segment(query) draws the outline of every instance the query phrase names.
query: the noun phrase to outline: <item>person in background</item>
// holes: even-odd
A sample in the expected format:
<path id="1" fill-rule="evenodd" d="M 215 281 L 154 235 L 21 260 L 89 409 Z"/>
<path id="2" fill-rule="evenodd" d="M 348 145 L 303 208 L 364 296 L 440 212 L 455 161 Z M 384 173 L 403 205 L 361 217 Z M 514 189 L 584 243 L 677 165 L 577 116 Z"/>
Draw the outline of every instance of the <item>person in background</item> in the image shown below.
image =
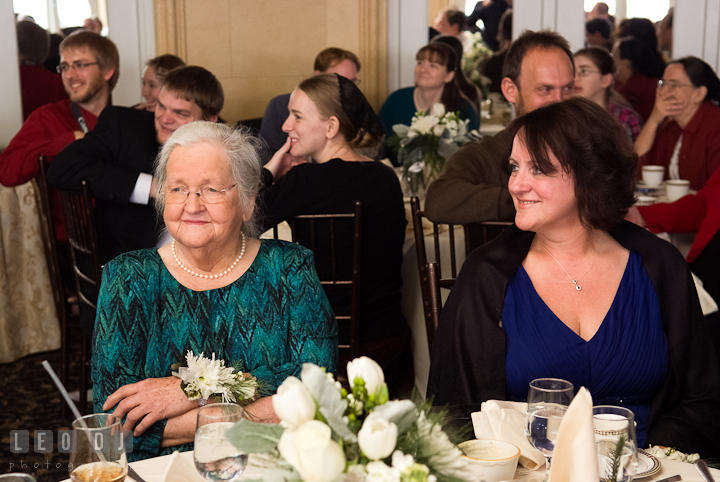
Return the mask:
<path id="1" fill-rule="evenodd" d="M 575 94 L 593 101 L 611 113 L 624 128 L 630 141 L 634 143 L 641 131 L 643 124 L 642 120 L 626 100 L 613 89 L 615 65 L 611 56 L 606 50 L 599 48 L 586 48 L 578 51 L 574 54 L 575 68 L 575 77 L 574 90 Z"/>
<path id="2" fill-rule="evenodd" d="M 94 33 L 81 31 L 65 39 L 60 46 L 61 62 L 58 68 L 68 99 L 43 106 L 34 111 L 25 122 L 19 131 L 0 155 L 0 183 L 6 186 L 15 186 L 26 183 L 38 173 L 37 159 L 42 154 L 50 162 L 62 149 L 73 141 L 81 138 L 94 128 L 97 118 L 109 103 L 110 94 L 117 82 L 119 75 L 119 56 L 117 48 L 113 42 Z M 64 226 L 60 229 L 64 234 Z M 59 214 L 59 203 L 57 209 Z"/>
<path id="3" fill-rule="evenodd" d="M 469 30 L 476 32 L 480 29 L 475 25 L 478 21 L 482 20 L 484 26 L 480 31 L 484 42 L 494 51 L 498 51 L 501 47 L 501 41 L 498 40 L 498 34 L 500 30 L 501 19 L 505 11 L 509 8 L 511 3 L 504 0 L 485 0 L 476 3 L 472 13 L 467 18 L 466 24 Z"/>
<path id="4" fill-rule="evenodd" d="M 616 68 L 615 85 L 615 90 L 628 100 L 645 122 L 652 111 L 655 100 L 656 87 L 662 71 L 658 72 L 658 65 L 653 53 L 647 43 L 635 37 L 622 37 L 614 45 L 612 53 Z"/>
<path id="5" fill-rule="evenodd" d="M 89 31 L 95 33 L 99 35 L 101 34 L 103 29 L 103 25 L 101 20 L 95 16 L 84 19 L 83 28 L 85 31 Z"/>
<path id="6" fill-rule="evenodd" d="M 288 115 L 288 105 L 291 93 L 287 93 L 271 99 L 266 108 L 260 127 L 259 136 L 267 144 L 267 148 L 261 152 L 261 159 L 265 165 L 275 153 L 286 143 L 287 135 L 282 128 L 284 122 Z M 337 73 L 356 83 L 361 66 L 359 59 L 353 52 L 335 47 L 329 47 L 320 52 L 315 58 L 313 75 L 319 75 L 325 73 Z"/>
<path id="7" fill-rule="evenodd" d="M 672 59 L 673 39 L 673 25 L 674 9 L 672 6 L 661 22 L 658 23 L 657 30 L 658 47 L 665 57 L 666 62 L 668 62 Z"/>
<path id="8" fill-rule="evenodd" d="M 466 17 L 463 11 L 454 6 L 450 6 L 442 9 L 438 14 L 434 23 L 434 27 L 440 35 L 447 35 L 456 37 L 462 41 L 462 33 L 465 28 L 466 21 Z"/>
<path id="9" fill-rule="evenodd" d="M 481 93 L 478 88 L 465 74 L 462 68 L 463 45 L 457 37 L 445 35 L 441 35 L 434 38 L 431 42 L 443 43 L 451 47 L 460 61 L 456 62 L 455 71 L 455 79 L 461 94 L 474 108 L 476 115 L 479 115 L 481 97 Z"/>
<path id="10" fill-rule="evenodd" d="M 720 79 L 707 63 L 696 57 L 685 57 L 671 62 L 666 68 L 661 81 L 656 88 L 657 94 L 653 109 L 642 131 L 635 144 L 640 160 L 640 165 L 661 165 L 666 167 L 665 174 L 667 179 L 689 179 L 691 189 L 698 190 L 702 189 L 720 165 L 720 88 Z"/>
<path id="11" fill-rule="evenodd" d="M 492 92 L 502 93 L 501 85 L 503 77 L 503 66 L 509 49 L 512 44 L 512 8 L 507 8 L 503 14 L 500 21 L 500 26 L 497 38 L 499 45 L 499 49 L 490 56 L 484 60 L 480 67 L 482 75 L 490 79 L 489 91 Z"/>
<path id="12" fill-rule="evenodd" d="M 401 189 L 396 175 L 392 170 L 368 155 L 382 146 L 383 129 L 376 115 L 360 90 L 355 84 L 339 74 L 322 74 L 302 81 L 291 95 L 289 107 L 290 112 L 283 126 L 289 138 L 263 170 L 263 184 L 258 203 L 265 211 L 261 221 L 263 230 L 299 215 L 353 213 L 356 200 L 362 203 L 361 305 L 359 309 L 360 353 L 376 360 L 383 368 L 387 376 L 395 378 L 387 383 L 393 391 L 404 378 L 402 368 L 413 371 L 403 363 L 412 359 L 410 353 L 410 332 L 401 311 L 401 273 L 406 221 Z M 351 260 L 352 233 L 338 230 L 338 260 L 337 267 L 339 279 L 349 275 Z M 326 292 L 336 315 L 349 315 L 350 301 L 347 288 L 326 285 Z M 326 255 L 318 258 L 317 268 L 323 280 L 329 278 L 334 268 Z M 297 227 L 296 236 L 300 245 L 311 246 L 311 227 L 305 225 Z M 302 163 L 294 167 L 288 160 L 293 158 L 313 158 L 316 163 Z M 327 236 L 318 236 L 318 247 L 328 240 Z M 327 234 L 327 225 L 316 228 Z"/>
<path id="13" fill-rule="evenodd" d="M 16 29 L 18 48 L 18 59 L 19 63 L 23 114 L 23 122 L 27 119 L 30 114 L 40 106 L 61 101 L 68 98 L 60 75 L 50 72 L 43 68 L 43 63 L 49 54 L 50 40 L 47 31 L 29 20 L 24 20 L 16 23 Z"/>
<path id="14" fill-rule="evenodd" d="M 577 97 L 549 105 L 519 117 L 508 129 L 514 138 L 508 161 L 511 173 L 508 186 L 516 208 L 515 224 L 485 246 L 474 251 L 464 263 L 442 313 L 432 350 L 428 392 L 438 406 L 448 404 L 474 407 L 489 399 L 525 401 L 530 381 L 543 377 L 561 378 L 591 390 L 594 404 L 619 404 L 635 412 L 638 446 L 661 445 L 706 457 L 720 455 L 720 420 L 715 416 L 720 408 L 720 369 L 688 265 L 673 245 L 622 219 L 634 202 L 637 157 L 622 128 L 606 110 L 586 99 Z"/>
<path id="15" fill-rule="evenodd" d="M 136 109 L 144 109 L 150 112 L 154 112 L 157 104 L 157 98 L 163 81 L 168 72 L 179 67 L 185 66 L 184 61 L 175 55 L 169 54 L 164 54 L 148 60 L 143 72 L 141 94 L 145 101 L 135 106 Z"/>
<path id="16" fill-rule="evenodd" d="M 183 361 L 189 351 L 225 361 L 226 367 L 240 361 L 244 371 L 267 383 L 272 394 L 287 376 L 299 376 L 303 363 L 315 363 L 334 374 L 337 362 L 337 323 L 313 266 L 312 253 L 295 243 L 256 239 L 255 197 L 260 183 L 260 164 L 251 137 L 226 125 L 200 121 L 181 126 L 163 146 L 155 172 L 158 183 L 157 209 L 174 240 L 172 245 L 126 253 L 109 262 L 104 268 L 93 343 L 92 372 L 95 412 L 112 411 L 120 417 L 127 415 L 123 429 L 134 430 L 133 452 L 128 454 L 131 461 L 192 449 L 196 424 L 198 400 L 190 401 L 181 388 L 180 379 L 172 376 L 172 365 Z M 278 422 L 268 395 L 245 407 L 256 422 Z"/>
<path id="17" fill-rule="evenodd" d="M 612 33 L 610 25 L 605 19 L 595 18 L 594 19 L 588 20 L 585 25 L 585 41 L 586 47 L 597 47 L 610 51 L 612 47 Z"/>
<path id="18" fill-rule="evenodd" d="M 378 115 L 385 131 L 386 139 L 393 135 L 392 126 L 396 124 L 410 125 L 415 112 L 429 112 L 433 105 L 437 103 L 443 103 L 447 112 L 458 111 L 462 120 L 469 119 L 468 130 L 479 129 L 479 119 L 473 106 L 462 96 L 456 77 L 456 71 L 459 61 L 453 49 L 444 43 L 432 42 L 419 50 L 416 56 L 417 63 L 414 70 L 415 86 L 403 88 L 394 92 L 387 98 Z M 397 157 L 386 147 L 386 156 L 390 158 L 393 163 L 397 163 Z"/>
<path id="19" fill-rule="evenodd" d="M 615 17 L 609 14 L 609 7 L 606 3 L 602 2 L 598 2 L 587 16 L 587 20 L 598 18 L 606 21 L 611 27 L 613 30 L 615 26 Z"/>
<path id="20" fill-rule="evenodd" d="M 512 137 L 504 130 L 493 136 L 483 136 L 480 141 L 467 143 L 448 159 L 440 177 L 429 185 L 424 210 L 427 217 L 435 223 L 466 224 L 488 221 L 503 221 L 512 220 L 515 210 L 507 185 L 509 175 L 506 160 L 512 144 Z M 521 116 L 539 107 L 568 98 L 573 95 L 574 71 L 573 58 L 567 40 L 555 32 L 547 31 L 525 31 L 512 45 L 508 51 L 503 70 L 502 91 L 507 100 L 515 105 L 516 115 Z"/>

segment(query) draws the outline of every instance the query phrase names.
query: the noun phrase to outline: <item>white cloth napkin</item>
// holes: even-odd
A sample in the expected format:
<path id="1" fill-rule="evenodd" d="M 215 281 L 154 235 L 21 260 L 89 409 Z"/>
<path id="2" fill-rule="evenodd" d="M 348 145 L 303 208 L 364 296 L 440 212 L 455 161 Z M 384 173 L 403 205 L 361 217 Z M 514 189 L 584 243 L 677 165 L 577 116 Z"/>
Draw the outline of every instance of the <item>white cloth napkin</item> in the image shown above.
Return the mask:
<path id="1" fill-rule="evenodd" d="M 593 404 L 591 394 L 585 387 L 581 387 L 571 403 L 560 425 L 551 466 L 550 482 L 569 482 L 598 480 L 599 476 L 593 425 Z"/>
<path id="2" fill-rule="evenodd" d="M 541 452 L 532 446 L 525 435 L 527 403 L 495 400 L 489 400 L 481 404 L 481 411 L 472 413 L 471 418 L 473 423 L 474 433 L 477 439 L 506 441 L 520 447 L 521 453 L 518 463 L 527 469 L 534 470 L 545 464 L 545 459 Z"/>
<path id="3" fill-rule="evenodd" d="M 192 459 L 185 456 L 176 450 L 172 455 L 168 466 L 161 481 L 164 482 L 205 482 L 205 479 L 201 477 L 193 464 Z"/>

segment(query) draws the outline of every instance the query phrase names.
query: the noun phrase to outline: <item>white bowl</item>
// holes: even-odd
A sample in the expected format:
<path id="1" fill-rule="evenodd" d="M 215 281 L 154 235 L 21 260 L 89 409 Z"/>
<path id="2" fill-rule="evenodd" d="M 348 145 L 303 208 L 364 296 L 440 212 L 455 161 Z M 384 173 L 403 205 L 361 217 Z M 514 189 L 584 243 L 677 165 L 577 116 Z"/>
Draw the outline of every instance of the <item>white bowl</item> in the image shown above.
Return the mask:
<path id="1" fill-rule="evenodd" d="M 457 445 L 465 454 L 463 457 L 467 460 L 475 481 L 494 482 L 511 481 L 514 477 L 520 454 L 520 449 L 513 444 L 501 441 L 485 440 L 470 440 Z"/>

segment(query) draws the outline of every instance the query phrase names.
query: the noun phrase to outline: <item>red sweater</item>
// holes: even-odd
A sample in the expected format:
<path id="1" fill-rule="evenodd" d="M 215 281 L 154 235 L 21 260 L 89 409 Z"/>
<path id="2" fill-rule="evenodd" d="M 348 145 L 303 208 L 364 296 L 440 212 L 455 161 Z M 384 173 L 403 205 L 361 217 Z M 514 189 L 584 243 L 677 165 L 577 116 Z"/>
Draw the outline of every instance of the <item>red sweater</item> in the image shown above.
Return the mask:
<path id="1" fill-rule="evenodd" d="M 33 111 L 44 105 L 57 102 L 68 98 L 62 82 L 61 76 L 51 72 L 41 67 L 29 65 L 21 65 L 20 70 L 23 116 L 23 120 L 26 120 Z"/>
<path id="2" fill-rule="evenodd" d="M 71 103 L 69 99 L 40 107 L 30 115 L 7 147 L 0 154 L 0 184 L 11 187 L 23 184 L 31 180 L 37 173 L 37 160 L 40 154 L 44 155 L 49 161 L 66 146 L 75 140 L 73 132 L 82 130 L 71 112 Z M 96 116 L 88 111 L 80 108 L 89 128 L 93 129 L 97 120 Z"/>
<path id="3" fill-rule="evenodd" d="M 683 139 L 678 158 L 678 164 L 680 179 L 690 180 L 691 189 L 698 190 L 703 188 L 720 165 L 720 109 L 709 102 L 704 102 L 683 130 L 674 120 L 666 119 L 658 128 L 653 145 L 650 150 L 639 159 L 640 166 L 647 165 L 661 165 L 666 167 L 665 175 L 666 179 L 668 175 L 668 168 L 676 143 L 682 133 Z"/>
<path id="4" fill-rule="evenodd" d="M 697 232 L 697 235 L 686 258 L 688 263 L 693 262 L 712 239 L 720 228 L 720 169 L 714 173 L 705 186 L 694 195 L 688 195 L 672 203 L 661 203 L 648 206 L 639 206 L 638 210 L 646 222 L 648 228 L 651 232 L 688 233 Z"/>
<path id="5" fill-rule="evenodd" d="M 19 131 L 0 155 L 0 184 L 9 187 L 20 185 L 29 181 L 38 174 L 37 160 L 41 154 L 45 155 L 48 162 L 66 146 L 76 139 L 73 132 L 82 130 L 71 112 L 71 101 L 67 100 L 45 105 L 35 110 L 24 123 Z M 55 220 L 56 236 L 58 240 L 65 240 L 66 236 L 58 197 L 56 191 L 51 188 L 50 198 Z M 98 118 L 89 111 L 80 108 L 89 129 L 93 129 Z"/>
<path id="6" fill-rule="evenodd" d="M 633 74 L 625 83 L 615 82 L 615 89 L 630 102 L 635 111 L 640 114 L 644 122 L 646 122 L 654 106 L 657 86 L 659 78 L 653 78 L 640 74 Z"/>

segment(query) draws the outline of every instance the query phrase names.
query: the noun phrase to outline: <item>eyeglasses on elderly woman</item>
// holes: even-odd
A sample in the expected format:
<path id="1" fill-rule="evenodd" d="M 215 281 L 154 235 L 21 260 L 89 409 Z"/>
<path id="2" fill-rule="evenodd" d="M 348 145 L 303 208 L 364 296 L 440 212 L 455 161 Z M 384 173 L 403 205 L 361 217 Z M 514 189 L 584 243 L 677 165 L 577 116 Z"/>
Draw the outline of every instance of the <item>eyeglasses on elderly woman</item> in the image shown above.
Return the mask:
<path id="1" fill-rule="evenodd" d="M 197 191 L 188 190 L 178 187 L 169 188 L 165 196 L 166 203 L 171 204 L 182 204 L 186 202 L 191 193 L 196 194 L 204 202 L 210 204 L 216 204 L 222 202 L 226 197 L 227 192 L 237 186 L 237 184 L 233 184 L 232 186 L 222 189 L 217 189 L 210 186 L 206 186 Z"/>

